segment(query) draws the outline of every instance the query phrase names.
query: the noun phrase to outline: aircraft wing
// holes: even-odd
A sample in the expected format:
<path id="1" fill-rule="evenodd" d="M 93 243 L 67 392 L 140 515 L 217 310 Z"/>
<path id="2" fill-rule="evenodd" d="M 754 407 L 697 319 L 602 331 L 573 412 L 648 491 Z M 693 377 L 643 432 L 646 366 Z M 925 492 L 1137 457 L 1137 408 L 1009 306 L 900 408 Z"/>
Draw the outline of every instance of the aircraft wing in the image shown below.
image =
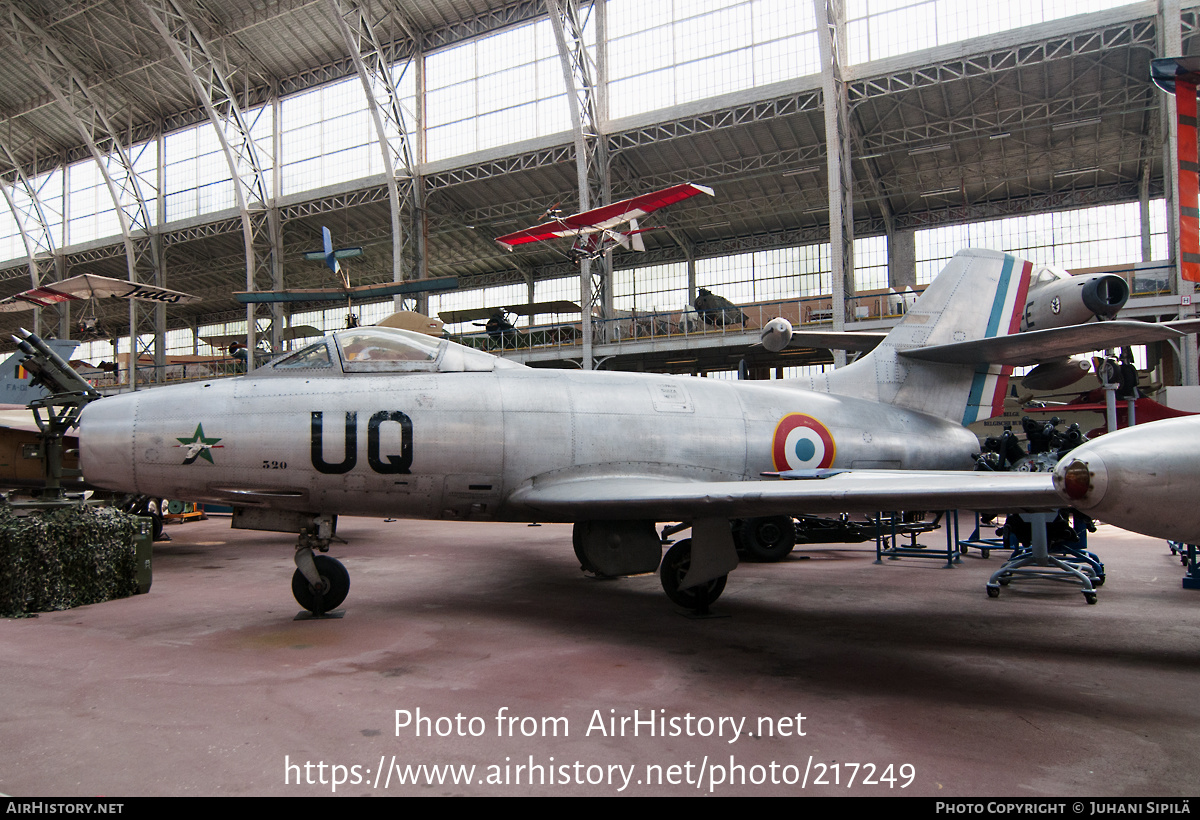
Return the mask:
<path id="1" fill-rule="evenodd" d="M 689 183 L 682 183 L 654 192 L 638 196 L 569 216 L 549 221 L 533 227 L 498 237 L 496 241 L 511 250 L 517 245 L 547 240 L 553 238 L 600 232 L 642 217 L 662 208 L 702 193 L 713 196 L 713 189 Z"/>
<path id="2" fill-rule="evenodd" d="M 510 503 L 544 516 L 543 520 L 612 519 L 688 520 L 702 518 L 731 518 L 785 514 L 826 513 L 871 513 L 880 511 L 966 509 L 987 512 L 1023 512 L 1055 509 L 1069 505 L 1054 488 L 1051 473 L 1009 473 L 954 471 L 853 470 L 823 474 L 802 480 L 699 481 L 643 476 L 580 478 L 536 482 L 518 490 L 508 499 Z"/>
<path id="3" fill-rule="evenodd" d="M 157 286 L 115 279 L 94 274 L 82 274 L 64 280 L 28 290 L 0 301 L 0 312 L 10 312 L 48 306 L 63 302 L 104 298 L 115 298 L 178 304 L 197 302 L 199 297 Z"/>
<path id="4" fill-rule="evenodd" d="M 339 301 L 348 298 L 356 300 L 406 294 L 455 289 L 458 285 L 457 277 L 441 277 L 428 279 L 417 279 L 396 283 L 392 282 L 354 286 L 350 288 L 338 287 L 310 289 L 291 289 L 268 291 L 234 292 L 234 297 L 243 304 L 258 303 L 306 302 L 321 301 Z"/>
<path id="5" fill-rule="evenodd" d="M 438 316 L 444 322 L 449 324 L 488 319 L 499 309 L 519 316 L 535 316 L 545 314 L 577 314 L 581 312 L 578 305 L 570 301 L 560 300 L 547 302 L 469 309 L 440 311 Z"/>
<path id="6" fill-rule="evenodd" d="M 997 364 L 1017 366 L 1031 365 L 1064 358 L 1075 354 L 1178 338 L 1186 335 L 1185 331 L 1166 324 L 1118 320 L 1047 329 L 957 343 L 930 346 L 900 351 L 900 355 L 908 358 L 950 364 Z"/>

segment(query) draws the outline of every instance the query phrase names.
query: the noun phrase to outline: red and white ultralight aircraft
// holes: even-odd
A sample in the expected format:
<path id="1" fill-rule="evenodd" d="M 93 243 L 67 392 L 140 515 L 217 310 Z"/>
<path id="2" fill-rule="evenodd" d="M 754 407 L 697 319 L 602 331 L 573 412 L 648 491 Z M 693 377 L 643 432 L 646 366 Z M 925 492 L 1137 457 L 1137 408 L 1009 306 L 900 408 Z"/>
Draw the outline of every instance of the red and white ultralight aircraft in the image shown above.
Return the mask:
<path id="1" fill-rule="evenodd" d="M 639 228 L 637 220 L 667 206 L 699 194 L 715 195 L 711 188 L 689 183 L 682 183 L 654 192 L 631 198 L 565 217 L 558 217 L 533 227 L 499 237 L 495 240 L 511 252 L 518 245 L 564 237 L 574 237 L 574 243 L 569 254 L 575 259 L 597 258 L 611 248 L 618 245 L 628 250 L 645 251 L 640 235 L 647 229 Z M 629 230 L 619 232 L 616 228 L 625 223 L 629 224 Z"/>

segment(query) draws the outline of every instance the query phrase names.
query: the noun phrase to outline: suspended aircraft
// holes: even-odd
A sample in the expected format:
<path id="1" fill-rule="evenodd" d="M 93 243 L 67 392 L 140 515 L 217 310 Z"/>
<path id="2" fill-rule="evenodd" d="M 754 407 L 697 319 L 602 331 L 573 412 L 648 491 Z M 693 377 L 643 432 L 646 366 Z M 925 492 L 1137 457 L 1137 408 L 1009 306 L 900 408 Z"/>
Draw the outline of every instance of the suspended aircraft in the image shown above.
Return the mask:
<path id="1" fill-rule="evenodd" d="M 567 324 L 556 327 L 544 327 L 534 333 L 533 339 L 526 338 L 525 334 L 516 328 L 509 316 L 519 316 L 534 317 L 542 315 L 576 315 L 582 313 L 578 305 L 565 299 L 544 302 L 510 305 L 488 308 L 449 310 L 439 312 L 439 320 L 449 324 L 458 324 L 470 321 L 476 326 L 486 330 L 489 345 L 493 347 L 511 348 L 527 346 L 532 342 L 540 344 L 573 339 L 577 333 L 575 326 Z"/>
<path id="2" fill-rule="evenodd" d="M 348 307 L 348 327 L 357 324 L 357 318 L 353 313 L 353 302 L 396 295 L 411 295 L 419 293 L 455 289 L 458 285 L 457 277 L 443 277 L 351 286 L 348 272 L 342 268 L 341 260 L 363 256 L 363 247 L 334 248 L 330 228 L 322 226 L 322 250 L 305 252 L 303 257 L 308 261 L 322 261 L 338 279 L 339 284 L 334 287 L 250 291 L 234 293 L 234 297 L 242 304 L 284 303 L 345 300 Z"/>
<path id="3" fill-rule="evenodd" d="M 717 598 L 738 561 L 730 520 L 798 514 L 947 509 L 1022 512 L 1079 504 L 1110 523 L 1159 534 L 1135 505 L 1171 510 L 1163 499 L 1192 488 L 1200 462 L 1181 458 L 1169 481 L 1118 482 L 1148 463 L 1160 441 L 1108 450 L 1104 438 L 1053 475 L 970 472 L 980 446 L 964 425 L 1000 409 L 1010 369 L 989 359 L 1014 360 L 1050 348 L 1065 355 L 1109 344 L 1105 332 L 1134 335 L 1115 321 L 1018 333 L 1033 266 L 1008 254 L 969 249 L 958 253 L 881 343 L 847 367 L 809 378 L 761 382 L 731 382 L 656 374 L 536 369 L 430 336 L 386 328 L 346 329 L 239 378 L 166 387 L 100 399 L 84 408 L 80 422 L 81 464 L 87 482 L 104 488 L 234 505 L 233 527 L 298 533 L 293 593 L 304 608 L 320 614 L 340 606 L 350 588 L 346 567 L 326 555 L 339 515 L 572 523 L 574 551 L 584 569 L 612 577 L 658 571 L 667 596 L 682 606 L 703 608 Z M 664 558 L 656 522 L 687 522 L 692 536 L 675 543 Z M 1139 341 L 1180 337 L 1180 330 L 1142 323 Z M 1171 538 L 1195 541 L 1196 504 L 1191 512 Z M 807 480 L 762 480 L 764 472 L 787 473 Z M 786 334 L 777 326 L 763 332 L 778 341 Z"/>
<path id="4" fill-rule="evenodd" d="M 115 279 L 94 274 L 81 274 L 61 281 L 48 283 L 0 300 L 0 312 L 13 312 L 75 301 L 96 301 L 108 298 L 157 302 L 167 304 L 184 304 L 199 301 L 199 297 L 162 287 Z"/>
<path id="5" fill-rule="evenodd" d="M 569 255 L 574 259 L 595 259 L 616 246 L 640 252 L 646 250 L 641 235 L 646 229 L 639 227 L 638 220 L 662 208 L 700 194 L 714 195 L 712 188 L 688 183 L 681 183 L 667 188 L 568 216 L 555 215 L 551 220 L 529 228 L 499 237 L 495 240 L 511 252 L 519 245 L 565 237 L 574 239 Z M 629 229 L 622 231 L 616 229 L 628 223 Z"/>

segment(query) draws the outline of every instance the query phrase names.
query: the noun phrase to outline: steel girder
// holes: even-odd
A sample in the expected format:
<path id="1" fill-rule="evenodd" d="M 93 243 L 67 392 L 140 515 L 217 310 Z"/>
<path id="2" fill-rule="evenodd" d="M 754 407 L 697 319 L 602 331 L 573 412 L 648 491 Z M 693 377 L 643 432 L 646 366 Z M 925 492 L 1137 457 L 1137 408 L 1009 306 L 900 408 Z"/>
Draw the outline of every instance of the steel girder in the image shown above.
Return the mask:
<path id="1" fill-rule="evenodd" d="M 393 76 L 394 61 L 386 55 L 363 5 L 357 0 L 326 0 L 331 14 L 335 17 L 362 85 L 383 159 L 391 209 L 393 262 L 392 278 L 395 283 L 408 278 L 427 278 L 424 215 L 424 181 L 416 172 L 416 163 L 410 146 L 405 118 Z M 400 77 L 422 58 L 410 53 L 400 70 Z M 398 296 L 395 300 L 398 309 L 403 297 Z"/>
<path id="2" fill-rule="evenodd" d="M 845 52 L 845 19 L 841 0 L 814 0 L 821 58 L 827 164 L 832 277 L 833 331 L 844 330 L 846 297 L 853 292 L 853 248 L 854 228 L 853 205 L 853 173 L 851 165 L 850 130 L 846 85 L 842 78 L 842 56 Z M 835 365 L 845 365 L 845 351 L 835 351 Z"/>
<path id="3" fill-rule="evenodd" d="M 129 155 L 110 119 L 111 112 L 103 106 L 59 45 L 21 11 L 10 4 L 4 6 L 0 34 L 17 50 L 32 72 L 72 120 L 103 176 L 120 222 L 130 281 L 165 286 L 161 254 L 140 180 Z M 132 300 L 130 307 L 131 362 L 128 369 L 131 386 L 136 390 L 140 339 L 145 334 L 151 334 L 155 365 L 164 364 L 165 312 Z M 161 378 L 163 368 L 158 366 L 155 373 Z"/>
<path id="4" fill-rule="evenodd" d="M 890 95 L 924 86 L 929 86 L 979 76 L 985 76 L 1031 65 L 1073 58 L 1081 55 L 1100 53 L 1108 49 L 1140 44 L 1153 51 L 1156 45 L 1156 24 L 1152 18 L 1141 18 L 1116 23 L 1089 30 L 996 49 L 973 55 L 906 68 L 880 75 L 849 81 L 847 91 L 850 105 L 855 106 L 874 97 Z"/>
<path id="5" fill-rule="evenodd" d="M 217 134 L 233 180 L 241 218 L 246 257 L 246 287 L 249 291 L 282 288 L 282 273 L 279 217 L 268 182 L 262 157 L 273 155 L 257 145 L 252 132 L 253 125 L 247 119 L 232 88 L 233 68 L 202 36 L 178 0 L 140 0 L 156 29 L 181 67 L 188 76 Z M 257 346 L 257 305 L 246 306 L 248 367 L 253 367 Z M 280 350 L 281 307 L 273 304 L 266 307 L 270 318 L 272 350 Z"/>
<path id="6" fill-rule="evenodd" d="M 863 136 L 863 149 L 871 153 L 913 147 L 914 143 L 984 136 L 1027 129 L 1031 126 L 1048 127 L 1054 122 L 1097 116 L 1102 112 L 1137 113 L 1155 108 L 1152 86 L 1148 82 L 1142 87 L 1123 87 L 1101 91 L 1083 93 L 1063 99 L 1039 101 L 1020 106 L 979 112 L 965 112 L 961 116 L 908 125 L 892 130 L 877 130 Z"/>
<path id="7" fill-rule="evenodd" d="M 606 140 L 600 129 L 603 119 L 596 88 L 603 86 L 603 78 L 598 86 L 596 68 L 586 46 L 583 25 L 576 0 L 545 0 L 558 48 L 572 120 L 580 212 L 611 201 Z M 593 272 L 593 260 L 585 257 L 579 261 L 583 337 L 582 366 L 584 370 L 592 370 L 593 310 L 599 304 L 603 316 L 608 316 L 607 279 L 603 271 L 609 266 L 608 253 L 603 262 L 597 260 L 597 271 Z M 602 22 L 605 9 L 602 1 L 591 5 Z M 603 25 L 601 21 L 600 49 L 603 53 Z"/>
<path id="8" fill-rule="evenodd" d="M 36 288 L 48 282 L 62 279 L 65 268 L 62 256 L 56 253 L 55 243 L 46 212 L 46 206 L 37 187 L 33 185 L 11 152 L 7 141 L 0 141 L 0 149 L 11 168 L 11 179 L 0 179 L 0 190 L 16 221 L 28 259 L 31 287 Z M 68 330 L 69 304 L 65 303 L 51 309 L 58 321 L 54 332 L 63 337 Z M 41 334 L 42 308 L 34 307 L 33 332 Z M 42 184 L 49 180 L 48 175 Z"/>

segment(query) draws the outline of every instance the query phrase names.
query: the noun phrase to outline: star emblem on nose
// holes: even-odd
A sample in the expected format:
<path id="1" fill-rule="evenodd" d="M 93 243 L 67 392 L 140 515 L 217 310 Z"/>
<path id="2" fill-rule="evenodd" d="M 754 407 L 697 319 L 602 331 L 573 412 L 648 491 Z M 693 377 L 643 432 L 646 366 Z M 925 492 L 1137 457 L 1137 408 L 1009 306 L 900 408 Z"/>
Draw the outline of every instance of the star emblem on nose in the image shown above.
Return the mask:
<path id="1" fill-rule="evenodd" d="M 195 432 L 190 438 L 184 437 L 177 437 L 177 441 L 181 443 L 174 446 L 186 448 L 184 463 L 185 465 L 194 463 L 198 458 L 202 458 L 212 464 L 214 463 L 210 450 L 223 446 L 218 444 L 222 439 L 206 437 L 201 423 L 197 425 Z"/>

